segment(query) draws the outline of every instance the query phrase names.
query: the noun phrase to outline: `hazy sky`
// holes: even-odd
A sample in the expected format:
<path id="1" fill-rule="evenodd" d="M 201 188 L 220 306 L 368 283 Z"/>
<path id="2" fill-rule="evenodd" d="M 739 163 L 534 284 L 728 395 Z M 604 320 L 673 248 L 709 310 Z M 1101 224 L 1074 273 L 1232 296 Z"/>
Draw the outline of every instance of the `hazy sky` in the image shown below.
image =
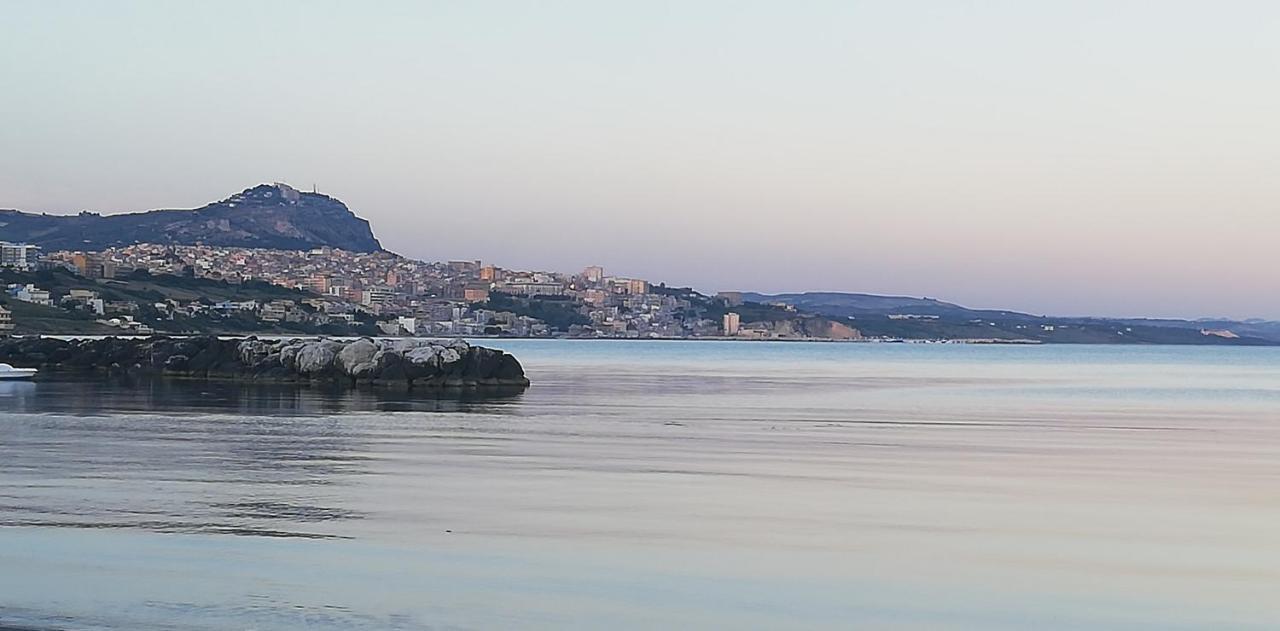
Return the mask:
<path id="1" fill-rule="evenodd" d="M 610 271 L 708 290 L 838 290 L 935 296 L 969 305 L 1065 314 L 1280 317 L 1280 2 L 1117 1 L 645 2 L 92 2 L 0 0 L 0 206 L 46 212 L 119 211 L 202 205 L 257 183 L 278 180 L 336 195 L 371 223 L 389 249 L 423 259 L 478 258 L 507 267 L 570 270 L 599 262 Z"/>

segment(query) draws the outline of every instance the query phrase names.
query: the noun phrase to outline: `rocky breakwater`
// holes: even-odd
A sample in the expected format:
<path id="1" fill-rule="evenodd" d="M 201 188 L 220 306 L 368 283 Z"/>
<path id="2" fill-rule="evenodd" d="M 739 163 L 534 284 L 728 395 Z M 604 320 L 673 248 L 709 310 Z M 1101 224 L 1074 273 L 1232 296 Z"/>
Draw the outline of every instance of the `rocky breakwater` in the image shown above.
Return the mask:
<path id="1" fill-rule="evenodd" d="M 223 339 L 214 336 L 192 337 L 155 336 L 147 338 L 125 338 L 111 337 L 90 339 L 18 338 L 0 339 L 0 361 L 20 366 L 40 368 L 44 373 L 101 372 L 112 374 L 202 379 L 286 382 L 311 382 L 427 389 L 438 388 L 525 387 L 529 383 L 518 360 L 503 351 L 471 345 L 462 340 L 372 339 L 341 340 L 321 338 L 270 340 L 253 338 Z"/>

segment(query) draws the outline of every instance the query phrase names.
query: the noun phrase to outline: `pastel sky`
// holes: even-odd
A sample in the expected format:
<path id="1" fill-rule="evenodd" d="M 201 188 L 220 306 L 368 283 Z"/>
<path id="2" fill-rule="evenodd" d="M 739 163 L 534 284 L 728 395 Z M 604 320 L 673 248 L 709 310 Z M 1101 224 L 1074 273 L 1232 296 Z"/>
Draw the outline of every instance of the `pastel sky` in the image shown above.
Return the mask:
<path id="1" fill-rule="evenodd" d="M 0 2 L 0 207 L 63 213 L 199 206 L 260 182 L 282 181 L 336 195 L 371 222 L 387 248 L 421 259 L 481 259 L 507 267 L 568 270 L 599 263 L 609 271 L 707 290 L 834 290 L 935 296 L 968 305 L 1055 314 L 1280 317 L 1280 6 L 1278 2 L 944 1 L 401 2 Z"/>

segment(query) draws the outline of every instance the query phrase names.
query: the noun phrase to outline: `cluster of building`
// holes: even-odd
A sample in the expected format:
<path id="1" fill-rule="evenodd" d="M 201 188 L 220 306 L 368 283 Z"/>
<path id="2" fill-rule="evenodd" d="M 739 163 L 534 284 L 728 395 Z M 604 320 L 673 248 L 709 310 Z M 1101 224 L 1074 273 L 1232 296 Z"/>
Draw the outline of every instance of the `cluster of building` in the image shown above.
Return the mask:
<path id="1" fill-rule="evenodd" d="M 5 295 L 14 300 L 36 305 L 52 307 L 57 306 L 65 309 L 83 311 L 96 316 L 99 323 L 120 328 L 131 333 L 146 334 L 155 331 L 152 327 L 138 320 L 136 316 L 139 310 L 139 304 L 131 301 L 104 301 L 96 291 L 85 289 L 71 289 L 55 298 L 51 291 L 40 288 L 31 283 L 23 284 L 15 284 L 6 285 Z M 13 331 L 15 326 L 11 311 L 0 306 L 0 331 Z M 167 306 L 157 302 L 156 307 Z"/>
<path id="2" fill-rule="evenodd" d="M 28 244 L 0 241 L 0 269 L 13 269 L 21 271 L 29 271 L 37 269 L 40 264 L 40 247 Z M 12 298 L 40 304 L 52 304 L 49 293 L 30 284 L 8 284 L 5 288 L 5 294 Z M 8 333 L 16 329 L 12 311 L 0 304 L 0 335 Z"/>
<path id="3" fill-rule="evenodd" d="M 6 268 L 22 270 L 26 271 L 36 269 L 39 264 L 41 247 L 28 244 L 0 241 L 0 268 Z"/>
<path id="4" fill-rule="evenodd" d="M 309 292 L 310 297 L 293 300 L 210 302 L 204 299 L 181 303 L 170 300 L 148 305 L 106 302 L 86 289 L 57 297 L 57 306 L 89 311 L 118 327 L 137 329 L 140 309 L 154 319 L 185 317 L 253 317 L 265 325 L 299 323 L 319 326 L 373 321 L 381 333 L 392 335 L 449 336 L 507 335 L 531 338 L 559 334 L 582 337 L 648 337 L 761 336 L 761 331 L 744 329 L 736 314 L 702 317 L 700 308 L 708 299 L 689 290 L 674 290 L 637 278 L 610 276 L 599 266 L 588 267 L 576 274 L 510 270 L 476 261 L 421 262 L 385 252 L 360 253 L 328 248 L 294 251 L 223 247 L 140 244 L 92 252 L 58 251 L 44 256 L 33 246 L 3 243 L 4 266 L 27 270 L 43 267 L 62 268 L 93 280 L 127 279 L 138 272 L 215 280 L 235 284 L 258 281 Z M 56 298 L 36 286 L 9 286 L 12 298 L 53 306 Z M 529 312 L 528 302 L 550 304 L 571 320 L 551 323 Z"/>
<path id="5" fill-rule="evenodd" d="M 151 274 L 183 275 L 237 283 L 257 280 L 317 294 L 304 312 L 301 304 L 215 305 L 215 311 L 255 311 L 266 322 L 308 318 L 313 323 L 351 319 L 358 311 L 373 315 L 384 333 L 415 335 L 484 335 L 545 336 L 555 333 L 548 324 L 533 317 L 486 306 L 493 294 L 560 301 L 582 317 L 561 333 L 592 337 L 676 337 L 724 335 L 722 320 L 691 318 L 694 296 L 653 287 L 646 279 L 609 276 L 601 266 L 591 266 L 576 274 L 510 270 L 476 261 L 421 262 L 385 252 L 360 253 L 328 248 L 299 251 L 141 244 L 93 252 L 53 252 L 45 259 L 89 278 L 121 278 L 142 269 Z"/>

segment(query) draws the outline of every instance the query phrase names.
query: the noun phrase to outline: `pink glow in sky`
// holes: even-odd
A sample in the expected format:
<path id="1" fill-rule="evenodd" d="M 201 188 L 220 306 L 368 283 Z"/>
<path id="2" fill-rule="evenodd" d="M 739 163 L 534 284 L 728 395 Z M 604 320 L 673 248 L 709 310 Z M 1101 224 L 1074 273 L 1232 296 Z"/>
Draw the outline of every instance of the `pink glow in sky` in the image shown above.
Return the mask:
<path id="1" fill-rule="evenodd" d="M 0 11 L 0 207 L 53 212 L 194 207 L 261 182 L 278 180 L 336 195 L 371 222 L 387 248 L 423 259 L 479 258 L 507 267 L 570 270 L 597 263 L 612 271 L 708 290 L 834 290 L 933 296 L 977 307 L 1003 307 L 1050 314 L 1280 317 L 1280 116 L 1280 5 L 1267 2 L 582 2 L 341 3 L 8 2 Z"/>

